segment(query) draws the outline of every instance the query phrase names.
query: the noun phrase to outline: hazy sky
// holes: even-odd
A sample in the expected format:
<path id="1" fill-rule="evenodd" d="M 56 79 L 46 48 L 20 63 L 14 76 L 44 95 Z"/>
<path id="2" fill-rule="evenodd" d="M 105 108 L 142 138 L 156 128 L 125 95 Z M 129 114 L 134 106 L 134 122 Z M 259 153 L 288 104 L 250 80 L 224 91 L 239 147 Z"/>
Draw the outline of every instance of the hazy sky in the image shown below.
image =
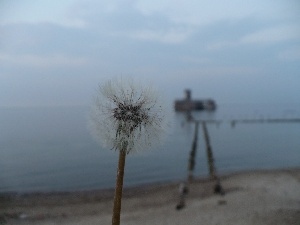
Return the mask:
<path id="1" fill-rule="evenodd" d="M 250 1 L 182 0 L 151 0 L 147 1 L 137 0 L 124 1 L 74 0 L 55 1 L 51 0 L 1 0 L 0 5 L 0 106 L 78 105 L 89 105 L 98 83 L 114 76 L 133 76 L 156 85 L 166 93 L 167 99 L 182 98 L 184 88 L 192 88 L 194 98 L 212 97 L 219 103 L 300 103 L 300 0 L 254 0 Z"/>

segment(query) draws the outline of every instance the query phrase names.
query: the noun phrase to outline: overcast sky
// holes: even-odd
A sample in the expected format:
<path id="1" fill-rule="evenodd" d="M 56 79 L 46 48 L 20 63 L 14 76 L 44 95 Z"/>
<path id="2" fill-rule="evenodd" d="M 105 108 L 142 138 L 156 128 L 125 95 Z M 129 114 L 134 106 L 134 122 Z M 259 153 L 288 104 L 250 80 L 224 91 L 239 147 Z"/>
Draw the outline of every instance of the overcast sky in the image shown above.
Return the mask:
<path id="1" fill-rule="evenodd" d="M 300 2 L 296 0 L 258 0 L 246 1 L 234 0 L 228 1 L 202 0 L 158 0 L 145 1 L 139 0 L 122 1 L 100 0 L 64 0 L 60 1 L 46 0 L 1 0 L 0 5 L 0 106 L 79 105 L 89 105 L 98 83 L 115 76 L 132 76 L 151 83 L 164 91 L 169 100 L 182 97 L 184 88 L 192 88 L 194 98 L 213 98 L 219 103 L 300 103 Z"/>

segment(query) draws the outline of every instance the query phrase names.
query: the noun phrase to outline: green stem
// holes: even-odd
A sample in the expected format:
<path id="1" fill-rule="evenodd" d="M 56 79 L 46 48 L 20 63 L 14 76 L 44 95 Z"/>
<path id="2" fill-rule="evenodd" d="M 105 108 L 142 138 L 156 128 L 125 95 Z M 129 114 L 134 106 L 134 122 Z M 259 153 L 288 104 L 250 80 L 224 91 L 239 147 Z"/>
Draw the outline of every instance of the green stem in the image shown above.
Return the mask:
<path id="1" fill-rule="evenodd" d="M 120 150 L 119 155 L 118 167 L 116 181 L 116 185 L 114 199 L 113 213 L 112 220 L 112 225 L 120 225 L 121 204 L 122 197 L 123 183 L 124 173 L 126 154 L 126 150 Z"/>

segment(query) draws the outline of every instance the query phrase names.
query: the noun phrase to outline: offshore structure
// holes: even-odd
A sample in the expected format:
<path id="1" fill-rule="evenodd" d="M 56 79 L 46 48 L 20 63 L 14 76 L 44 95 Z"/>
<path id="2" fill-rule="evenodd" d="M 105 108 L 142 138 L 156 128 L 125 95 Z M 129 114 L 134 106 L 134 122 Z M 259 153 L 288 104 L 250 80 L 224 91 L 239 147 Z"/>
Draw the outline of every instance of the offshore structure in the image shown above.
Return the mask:
<path id="1" fill-rule="evenodd" d="M 216 105 L 215 101 L 211 99 L 197 100 L 192 100 L 191 95 L 191 90 L 187 89 L 185 91 L 185 98 L 181 100 L 175 100 L 174 107 L 175 107 L 175 111 L 179 111 L 183 112 L 185 111 L 202 110 L 206 110 L 213 111 L 216 109 Z"/>

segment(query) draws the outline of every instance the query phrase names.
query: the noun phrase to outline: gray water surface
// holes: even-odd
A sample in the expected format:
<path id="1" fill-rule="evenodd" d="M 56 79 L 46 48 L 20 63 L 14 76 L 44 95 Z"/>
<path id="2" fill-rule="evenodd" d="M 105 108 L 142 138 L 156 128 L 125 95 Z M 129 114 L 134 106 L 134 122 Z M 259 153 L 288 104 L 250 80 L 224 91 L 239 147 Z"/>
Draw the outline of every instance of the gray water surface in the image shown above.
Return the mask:
<path id="1" fill-rule="evenodd" d="M 88 190 L 114 187 L 118 155 L 115 151 L 103 148 L 90 136 L 87 126 L 88 107 L 60 107 L 48 108 L 18 108 L 0 109 L 0 192 L 32 192 Z M 300 117 L 300 105 L 245 105 L 220 105 L 216 112 L 204 112 L 194 113 L 194 117 L 200 119 L 219 119 L 223 121 L 220 125 L 208 124 L 208 129 L 218 173 L 225 173 L 243 170 L 300 167 L 300 123 L 271 123 L 237 124 L 233 129 L 228 121 L 232 119 L 290 118 Z M 183 114 L 174 114 L 172 130 L 162 145 L 127 156 L 124 185 L 126 186 L 185 179 L 187 175 L 187 166 L 195 125 L 187 123 Z M 205 149 L 202 130 L 200 129 L 195 171 L 195 175 L 204 176 L 208 174 Z"/>

